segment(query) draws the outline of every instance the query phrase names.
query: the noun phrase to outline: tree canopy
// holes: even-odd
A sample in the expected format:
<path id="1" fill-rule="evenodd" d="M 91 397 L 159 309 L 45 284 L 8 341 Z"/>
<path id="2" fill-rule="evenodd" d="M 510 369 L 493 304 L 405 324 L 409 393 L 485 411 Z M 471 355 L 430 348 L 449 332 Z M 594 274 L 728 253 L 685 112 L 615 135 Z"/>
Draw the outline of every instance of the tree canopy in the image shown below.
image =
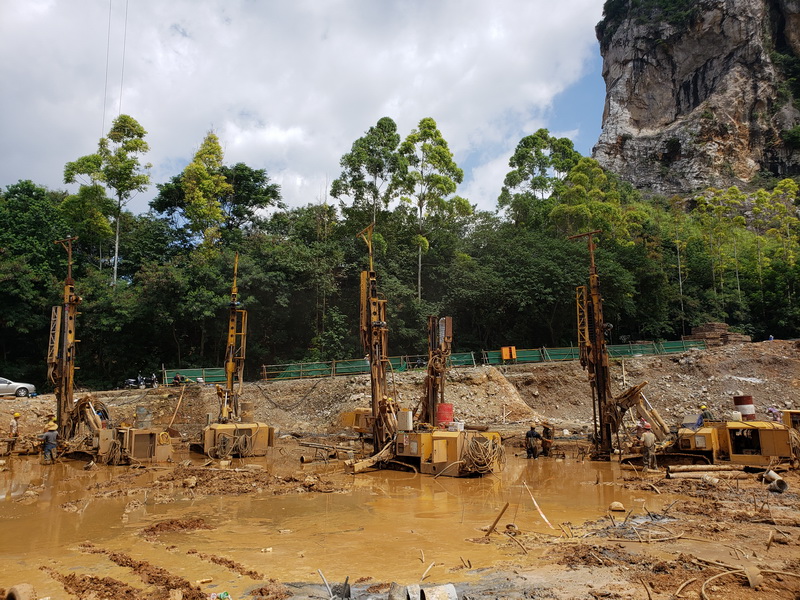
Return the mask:
<path id="1" fill-rule="evenodd" d="M 382 118 L 342 155 L 342 172 L 330 189 L 336 204 L 310 200 L 306 206 L 287 207 L 266 171 L 241 163 L 226 166 L 219 139 L 209 132 L 188 166 L 161 185 L 148 213 L 135 215 L 124 208 L 129 197 L 147 183 L 139 158 L 146 147 L 143 130 L 129 117 L 116 122 L 98 152 L 67 164 L 64 179 L 83 183 L 74 195 L 21 180 L 0 192 L 0 278 L 6 290 L 0 320 L 0 373 L 47 388 L 45 360 L 51 306 L 60 303 L 67 256 L 53 241 L 77 234 L 74 250 L 76 292 L 84 298 L 78 322 L 78 384 L 89 387 L 112 386 L 141 370 L 221 366 L 225 348 L 230 287 L 235 252 L 239 252 L 239 299 L 249 315 L 246 378 L 258 378 L 261 365 L 359 357 L 358 312 L 359 272 L 366 267 L 366 249 L 355 235 L 372 221 L 376 223 L 373 241 L 380 294 L 386 297 L 392 355 L 425 353 L 427 315 L 453 315 L 455 327 L 454 351 L 482 351 L 512 344 L 519 348 L 575 344 L 575 287 L 586 283 L 589 274 L 586 246 L 567 237 L 598 228 L 596 261 L 603 288 L 605 318 L 614 325 L 611 342 L 678 339 L 690 326 L 718 320 L 756 338 L 800 336 L 798 182 L 787 178 L 761 188 L 707 189 L 669 198 L 642 193 L 574 150 L 570 141 L 540 130 L 522 139 L 514 151 L 495 211 L 477 211 L 457 190 L 464 176 L 435 121 L 426 117 L 403 139 L 390 117 Z M 108 286 L 112 242 L 120 256 L 117 286 Z"/>

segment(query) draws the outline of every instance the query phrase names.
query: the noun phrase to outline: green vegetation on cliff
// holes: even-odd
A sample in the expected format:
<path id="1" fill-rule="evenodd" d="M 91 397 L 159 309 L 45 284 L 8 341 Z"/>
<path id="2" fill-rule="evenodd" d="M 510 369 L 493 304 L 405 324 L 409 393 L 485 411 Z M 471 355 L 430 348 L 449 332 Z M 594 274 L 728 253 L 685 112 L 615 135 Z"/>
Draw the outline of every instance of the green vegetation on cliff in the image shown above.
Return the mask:
<path id="1" fill-rule="evenodd" d="M 607 44 L 623 21 L 630 19 L 638 23 L 667 23 L 676 27 L 683 27 L 691 23 L 699 13 L 699 0 L 606 0 L 603 11 L 603 20 L 598 23 L 596 30 L 598 39 L 603 45 Z"/>

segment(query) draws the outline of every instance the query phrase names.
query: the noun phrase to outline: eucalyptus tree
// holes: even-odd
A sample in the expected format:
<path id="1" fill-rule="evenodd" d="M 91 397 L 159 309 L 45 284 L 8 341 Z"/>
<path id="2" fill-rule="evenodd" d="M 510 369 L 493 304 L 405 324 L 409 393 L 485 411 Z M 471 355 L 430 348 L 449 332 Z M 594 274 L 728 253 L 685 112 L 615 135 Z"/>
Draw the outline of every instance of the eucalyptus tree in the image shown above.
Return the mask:
<path id="1" fill-rule="evenodd" d="M 463 181 L 463 172 L 456 163 L 446 141 L 439 130 L 434 119 L 428 117 L 421 120 L 417 128 L 413 130 L 400 145 L 399 154 L 402 160 L 393 176 L 390 189 L 397 191 L 402 200 L 416 206 L 417 214 L 417 234 L 414 239 L 417 249 L 417 300 L 422 301 L 422 255 L 428 250 L 429 244 L 427 228 L 427 215 L 436 213 L 441 214 L 466 215 L 472 213 L 472 207 L 467 200 L 455 195 L 457 185 Z"/>
<path id="2" fill-rule="evenodd" d="M 565 138 L 556 138 L 550 135 L 548 129 L 540 129 L 535 133 L 521 139 L 509 161 L 512 170 L 506 175 L 501 193 L 498 199 L 499 208 L 507 210 L 513 222 L 519 225 L 541 225 L 552 204 L 547 201 L 567 174 L 577 163 L 581 156 L 574 148 L 572 140 Z"/>
<path id="3" fill-rule="evenodd" d="M 132 116 L 121 114 L 114 120 L 107 136 L 100 139 L 96 153 L 81 157 L 75 161 L 67 163 L 64 170 L 64 183 L 73 183 L 81 176 L 89 177 L 89 184 L 100 182 L 112 191 L 116 199 L 115 224 L 115 242 L 112 283 L 116 286 L 118 269 L 119 254 L 120 221 L 123 206 L 130 200 L 134 193 L 144 191 L 150 183 L 149 171 L 151 164 L 141 164 L 141 157 L 150 149 L 144 138 L 147 132 Z"/>
<path id="4" fill-rule="evenodd" d="M 401 139 L 395 122 L 390 117 L 383 117 L 362 136 L 354 142 L 350 151 L 341 157 L 340 164 L 343 170 L 340 176 L 332 182 L 330 192 L 333 197 L 339 199 L 345 196 L 353 198 L 354 206 L 369 207 L 372 211 L 372 221 L 375 222 L 379 205 L 386 208 L 392 199 L 390 183 L 393 174 L 397 171 L 399 160 L 398 149 Z"/>

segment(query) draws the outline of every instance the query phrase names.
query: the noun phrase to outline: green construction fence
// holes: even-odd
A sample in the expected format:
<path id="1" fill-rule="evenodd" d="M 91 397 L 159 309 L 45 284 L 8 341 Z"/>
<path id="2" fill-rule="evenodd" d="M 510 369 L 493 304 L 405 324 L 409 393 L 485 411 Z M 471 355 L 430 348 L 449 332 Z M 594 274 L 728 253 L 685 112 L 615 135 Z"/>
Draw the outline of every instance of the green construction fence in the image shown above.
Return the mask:
<path id="1" fill-rule="evenodd" d="M 516 349 L 516 359 L 503 361 L 500 350 L 480 351 L 479 359 L 475 352 L 455 353 L 450 356 L 450 366 L 455 367 L 463 367 L 485 365 L 524 364 L 529 363 L 579 360 L 579 347 L 547 348 L 543 347 L 535 349 Z M 262 380 L 291 379 L 364 374 L 369 373 L 370 369 L 367 359 L 346 360 L 312 363 L 296 363 L 277 365 L 263 365 L 262 370 Z M 706 343 L 702 340 L 657 342 L 642 342 L 606 346 L 610 358 L 623 358 L 636 356 L 678 353 L 693 349 L 706 349 Z M 390 370 L 398 372 L 426 367 L 427 355 L 389 357 Z M 222 377 L 224 381 L 224 371 Z"/>

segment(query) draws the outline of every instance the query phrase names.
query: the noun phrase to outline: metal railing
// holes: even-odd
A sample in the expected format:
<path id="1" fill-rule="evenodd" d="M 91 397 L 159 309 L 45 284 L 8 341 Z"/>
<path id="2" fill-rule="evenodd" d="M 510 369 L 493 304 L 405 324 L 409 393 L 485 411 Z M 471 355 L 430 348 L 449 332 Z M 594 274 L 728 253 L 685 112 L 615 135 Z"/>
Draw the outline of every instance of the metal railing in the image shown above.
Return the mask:
<path id="1" fill-rule="evenodd" d="M 261 379 L 267 381 L 367 374 L 370 370 L 367 358 L 307 363 L 290 363 L 270 365 L 263 365 L 261 369 Z M 501 350 L 481 351 L 479 361 L 474 352 L 452 354 L 449 359 L 451 367 L 472 367 L 480 365 L 500 365 L 579 360 L 579 351 L 578 347 L 550 348 L 543 348 L 517 350 L 515 360 L 502 360 Z M 685 341 L 633 343 L 617 345 L 607 345 L 609 358 L 621 358 L 645 355 L 656 355 L 683 352 L 692 349 L 706 349 L 705 340 L 687 340 Z M 396 372 L 427 368 L 427 355 L 404 355 L 389 358 L 390 369 Z"/>

